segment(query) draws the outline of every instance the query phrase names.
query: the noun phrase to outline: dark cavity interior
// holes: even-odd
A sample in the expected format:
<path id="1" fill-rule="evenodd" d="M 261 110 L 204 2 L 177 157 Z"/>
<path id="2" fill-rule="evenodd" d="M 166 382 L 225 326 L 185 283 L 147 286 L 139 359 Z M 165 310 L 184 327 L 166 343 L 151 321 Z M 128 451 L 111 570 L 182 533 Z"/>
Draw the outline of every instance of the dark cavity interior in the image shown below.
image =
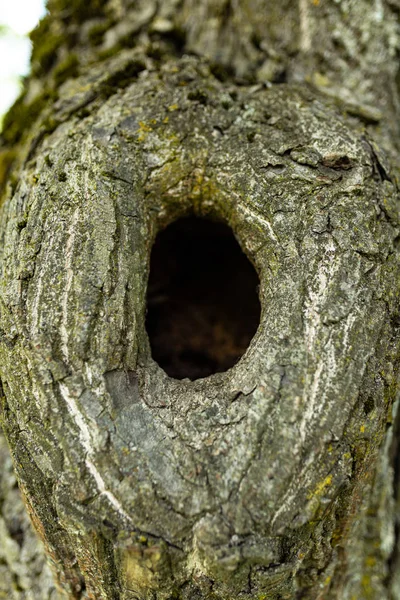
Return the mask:
<path id="1" fill-rule="evenodd" d="M 222 223 L 191 217 L 178 220 L 159 233 L 152 249 L 148 290 L 146 326 L 150 341 L 153 359 L 162 367 L 169 376 L 179 379 L 186 378 L 193 380 L 226 370 L 234 365 L 246 350 L 258 326 L 260 317 L 260 305 L 257 292 L 259 281 L 256 271 L 243 252 L 229 227 Z"/>

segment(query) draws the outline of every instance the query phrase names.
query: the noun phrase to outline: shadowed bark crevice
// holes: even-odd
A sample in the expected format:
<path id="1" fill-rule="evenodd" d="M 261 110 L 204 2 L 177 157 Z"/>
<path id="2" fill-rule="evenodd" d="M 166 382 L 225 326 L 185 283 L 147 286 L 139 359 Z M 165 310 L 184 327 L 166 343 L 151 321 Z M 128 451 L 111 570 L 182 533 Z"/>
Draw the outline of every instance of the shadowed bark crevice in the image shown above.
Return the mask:
<path id="1" fill-rule="evenodd" d="M 170 377 L 195 379 L 226 370 L 235 364 L 246 350 L 259 324 L 259 302 L 257 296 L 257 275 L 234 238 L 233 234 L 226 225 L 193 218 L 185 218 L 177 221 L 159 234 L 152 250 L 147 298 L 146 328 L 149 335 L 153 357 Z"/>

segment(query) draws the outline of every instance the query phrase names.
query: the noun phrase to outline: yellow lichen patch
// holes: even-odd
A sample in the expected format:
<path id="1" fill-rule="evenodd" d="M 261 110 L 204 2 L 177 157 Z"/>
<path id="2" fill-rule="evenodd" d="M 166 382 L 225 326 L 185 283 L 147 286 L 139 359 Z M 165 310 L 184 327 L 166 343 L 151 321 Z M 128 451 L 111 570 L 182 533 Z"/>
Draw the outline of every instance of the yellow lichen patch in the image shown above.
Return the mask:
<path id="1" fill-rule="evenodd" d="M 158 564 L 160 561 L 162 553 L 157 546 L 148 548 L 144 548 L 139 545 L 133 545 L 121 551 L 121 568 L 124 585 L 128 588 L 140 593 L 153 588 L 154 579 Z"/>
<path id="2" fill-rule="evenodd" d="M 138 140 L 139 142 L 143 142 L 146 138 L 148 133 L 152 131 L 154 129 L 149 125 L 147 124 L 143 121 L 139 121 Z"/>
<path id="3" fill-rule="evenodd" d="M 368 567 L 370 568 L 375 566 L 376 564 L 376 558 L 373 556 L 368 556 L 367 558 L 366 556 L 365 563 L 366 567 Z"/>
<path id="4" fill-rule="evenodd" d="M 196 208 L 196 201 L 198 205 L 201 201 L 203 194 L 203 186 L 205 174 L 205 169 L 204 165 L 194 168 L 191 177 L 192 181 L 191 192 L 191 198 Z"/>
<path id="5" fill-rule="evenodd" d="M 318 72 L 315 72 L 312 77 L 312 82 L 318 87 L 325 87 L 329 86 L 330 82 L 328 77 L 325 75 Z"/>
<path id="6" fill-rule="evenodd" d="M 362 425 L 360 427 L 360 432 L 363 433 L 365 432 L 365 427 L 366 426 Z"/>
<path id="7" fill-rule="evenodd" d="M 371 579 L 369 575 L 364 575 L 362 578 L 361 583 L 363 591 L 367 598 L 371 597 L 373 590 L 371 583 Z"/>
<path id="8" fill-rule="evenodd" d="M 320 496 L 325 490 L 328 487 L 332 484 L 332 475 L 328 475 L 323 481 L 318 484 L 313 492 L 309 492 L 308 496 L 307 497 L 309 500 L 316 496 Z"/>
<path id="9" fill-rule="evenodd" d="M 145 122 L 141 121 L 140 120 L 139 125 L 140 130 L 148 132 L 153 130 L 151 126 L 146 124 Z"/>
<path id="10" fill-rule="evenodd" d="M 115 548 L 119 575 L 122 584 L 122 588 L 135 593 L 138 597 L 143 598 L 152 597 L 157 595 L 157 591 L 166 584 L 166 581 L 170 581 L 171 573 L 171 566 L 168 547 L 164 541 L 160 540 L 156 542 L 150 540 L 145 536 L 138 537 L 140 538 L 120 540 Z"/>
<path id="11" fill-rule="evenodd" d="M 179 105 L 177 104 L 173 104 L 169 106 L 168 107 L 168 111 L 171 112 L 175 111 L 179 109 Z"/>

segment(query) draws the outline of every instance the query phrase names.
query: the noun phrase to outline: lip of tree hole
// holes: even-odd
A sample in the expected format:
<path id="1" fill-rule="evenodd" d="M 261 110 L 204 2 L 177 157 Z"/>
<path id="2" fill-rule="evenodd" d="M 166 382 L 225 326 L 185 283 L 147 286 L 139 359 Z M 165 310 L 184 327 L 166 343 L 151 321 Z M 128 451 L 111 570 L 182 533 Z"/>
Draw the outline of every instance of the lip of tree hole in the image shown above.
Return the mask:
<path id="1" fill-rule="evenodd" d="M 259 325 L 261 309 L 257 291 L 259 283 L 258 275 L 236 240 L 230 227 L 223 223 L 197 217 L 185 217 L 177 220 L 158 233 L 151 252 L 150 269 L 147 296 L 146 326 L 153 358 L 169 376 L 178 379 L 188 378 L 193 380 L 209 376 L 214 373 L 223 372 L 232 367 L 246 351 Z"/>

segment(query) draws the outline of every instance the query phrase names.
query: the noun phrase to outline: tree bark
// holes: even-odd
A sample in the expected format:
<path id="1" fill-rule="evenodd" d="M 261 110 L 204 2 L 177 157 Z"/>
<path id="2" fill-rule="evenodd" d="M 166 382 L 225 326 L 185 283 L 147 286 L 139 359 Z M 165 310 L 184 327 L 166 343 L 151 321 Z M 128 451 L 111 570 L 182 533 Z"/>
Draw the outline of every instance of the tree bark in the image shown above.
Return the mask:
<path id="1" fill-rule="evenodd" d="M 398 402 L 400 273 L 398 57 L 400 42 L 398 1 L 262 0 L 73 1 L 50 0 L 50 13 L 33 34 L 32 70 L 23 95 L 6 118 L 0 160 L 4 181 L 0 218 L 0 370 L 3 427 L 27 510 L 48 554 L 62 597 L 133 600 L 400 599 Z M 193 381 L 172 379 L 153 361 L 145 327 L 146 293 L 151 248 L 158 231 L 176 219 L 190 214 L 226 222 L 260 275 L 261 325 L 242 359 L 230 370 Z M 3 536 L 9 541 L 1 565 L 17 599 L 57 597 L 39 554 L 36 568 L 22 556 L 26 544 L 35 544 L 23 513 L 17 507 L 14 526 L 7 518 L 15 492 L 10 471 L 1 490 Z M 17 560 L 15 538 L 24 540 Z"/>

